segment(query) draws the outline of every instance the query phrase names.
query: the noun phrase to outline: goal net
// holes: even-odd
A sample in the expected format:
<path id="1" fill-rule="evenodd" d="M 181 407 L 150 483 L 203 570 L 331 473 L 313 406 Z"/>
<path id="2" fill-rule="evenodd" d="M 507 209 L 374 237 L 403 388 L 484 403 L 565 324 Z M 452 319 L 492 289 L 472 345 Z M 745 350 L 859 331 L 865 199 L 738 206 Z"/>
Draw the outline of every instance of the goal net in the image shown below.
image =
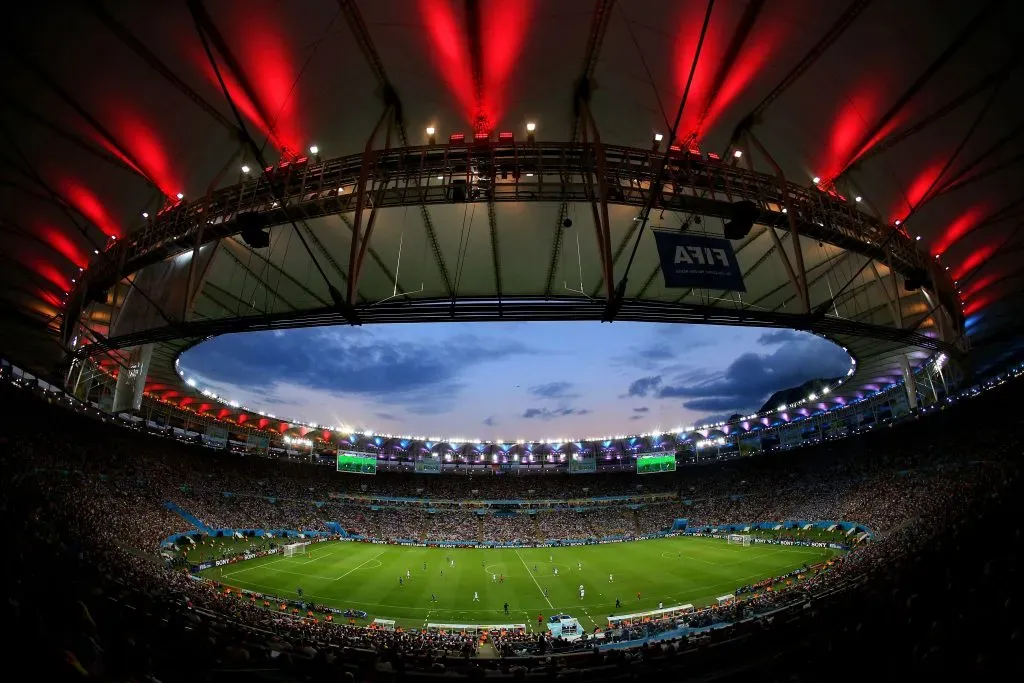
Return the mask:
<path id="1" fill-rule="evenodd" d="M 751 535 L 729 534 L 727 537 L 728 544 L 738 544 L 744 546 L 749 546 L 751 543 Z"/>
<path id="2" fill-rule="evenodd" d="M 283 545 L 283 553 L 285 557 L 289 557 L 297 555 L 304 555 L 306 554 L 309 543 L 295 543 L 291 544 Z"/>

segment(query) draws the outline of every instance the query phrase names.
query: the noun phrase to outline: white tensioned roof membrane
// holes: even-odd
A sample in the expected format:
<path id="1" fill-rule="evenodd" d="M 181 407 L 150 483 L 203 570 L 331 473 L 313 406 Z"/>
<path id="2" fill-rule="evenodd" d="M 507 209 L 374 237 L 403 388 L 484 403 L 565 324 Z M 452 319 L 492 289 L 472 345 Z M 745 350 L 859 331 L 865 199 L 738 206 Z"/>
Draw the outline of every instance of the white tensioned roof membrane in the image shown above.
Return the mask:
<path id="1" fill-rule="evenodd" d="M 471 136 L 475 117 L 485 114 L 492 129 L 524 138 L 526 121 L 537 123 L 536 140 L 568 143 L 581 132 L 572 103 L 575 85 L 589 68 L 592 115 L 604 144 L 650 149 L 654 132 L 668 133 L 685 90 L 687 95 L 677 139 L 731 158 L 731 135 L 744 120 L 792 183 L 809 188 L 815 176 L 866 215 L 891 225 L 897 220 L 959 285 L 975 367 L 1016 354 L 1022 173 L 1021 71 L 1011 33 L 1017 3 L 740 1 L 715 1 L 698 60 L 693 60 L 708 4 L 665 0 L 639 2 L 394 0 L 359 2 L 206 2 L 204 34 L 242 118 L 270 164 L 315 144 L 325 160 L 362 152 L 384 109 L 385 78 L 399 101 L 408 145 L 427 144 L 426 127 L 432 125 L 442 146 L 455 131 Z M 241 164 L 260 172 L 254 152 L 240 144 L 236 117 L 222 92 L 187 4 L 85 3 L 76 8 L 43 2 L 20 17 L 4 59 L 2 239 L 2 347 L 7 355 L 37 370 L 57 368 L 64 297 L 105 258 L 111 235 L 122 241 L 138 231 L 181 191 L 187 203 L 242 180 Z M 560 202 L 495 202 L 493 231 L 486 202 L 433 204 L 426 209 L 437 240 L 437 257 L 418 205 L 379 209 L 358 289 L 360 303 L 404 300 L 484 298 L 551 297 L 604 296 L 592 210 L 588 203 L 569 203 L 570 229 L 559 227 Z M 252 251 L 238 236 L 221 239 L 199 284 L 190 321 L 329 307 L 332 297 L 293 227 L 288 223 L 272 228 L 270 248 Z M 812 308 L 834 300 L 827 316 L 905 329 L 922 319 L 918 332 L 939 334 L 931 301 L 891 277 L 888 264 L 803 235 L 801 242 Z M 799 313 L 799 300 L 766 227 L 734 243 L 748 292 L 666 289 L 650 230 L 645 232 L 630 272 L 626 297 L 770 313 Z M 934 352 L 897 342 L 834 334 L 859 360 L 856 375 L 823 403 L 848 400 L 896 380 L 902 353 L 918 365 Z M 313 255 L 344 293 L 354 214 L 349 212 L 299 222 Z M 173 371 L 175 354 L 196 337 L 159 343 L 147 384 L 152 394 L 178 403 L 194 394 Z M 617 280 L 625 272 L 639 208 L 612 203 L 608 223 Z M 123 283 L 85 311 L 91 331 L 106 336 L 130 286 Z M 689 215 L 655 209 L 649 226 L 677 230 Z M 744 165 L 771 174 L 766 158 L 741 142 Z M 722 220 L 709 218 L 689 229 L 721 235 Z M 779 230 L 789 260 L 795 257 L 787 232 Z M 898 312 L 889 304 L 885 289 L 900 296 Z M 384 147 L 383 127 L 373 146 Z M 395 129 L 389 143 L 403 145 Z"/>

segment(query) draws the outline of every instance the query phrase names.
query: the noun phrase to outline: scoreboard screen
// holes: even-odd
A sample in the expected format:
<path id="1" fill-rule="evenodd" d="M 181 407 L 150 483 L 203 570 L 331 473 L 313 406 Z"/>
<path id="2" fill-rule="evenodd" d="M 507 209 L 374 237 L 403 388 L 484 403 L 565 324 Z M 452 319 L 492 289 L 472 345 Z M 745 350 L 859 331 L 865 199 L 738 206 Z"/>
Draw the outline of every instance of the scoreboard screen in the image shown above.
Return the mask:
<path id="1" fill-rule="evenodd" d="M 342 472 L 373 475 L 376 474 L 377 466 L 377 461 L 376 456 L 362 453 L 339 451 L 337 455 L 337 471 Z"/>
<path id="2" fill-rule="evenodd" d="M 676 458 L 675 453 L 660 453 L 656 454 L 641 455 L 636 458 L 637 474 L 647 474 L 676 471 Z"/>

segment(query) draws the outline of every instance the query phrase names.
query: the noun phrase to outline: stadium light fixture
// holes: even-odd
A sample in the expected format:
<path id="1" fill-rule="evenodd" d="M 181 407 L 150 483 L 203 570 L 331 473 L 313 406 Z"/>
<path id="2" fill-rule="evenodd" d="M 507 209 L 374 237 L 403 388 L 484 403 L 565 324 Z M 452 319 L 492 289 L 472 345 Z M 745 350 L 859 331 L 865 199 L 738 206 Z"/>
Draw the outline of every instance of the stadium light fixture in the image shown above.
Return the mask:
<path id="1" fill-rule="evenodd" d="M 896 226 L 900 226 L 901 225 L 901 221 L 900 219 L 896 219 L 894 222 L 894 223 Z"/>
<path id="2" fill-rule="evenodd" d="M 436 138 L 436 130 L 434 126 L 428 126 L 425 130 L 428 140 L 428 144 L 435 145 L 437 141 Z"/>
<path id="3" fill-rule="evenodd" d="M 663 139 L 664 135 L 659 132 L 654 134 L 653 142 L 660 143 Z"/>
<path id="4" fill-rule="evenodd" d="M 241 168 L 242 173 L 247 174 L 250 172 L 250 167 L 247 165 L 243 165 Z"/>
<path id="5" fill-rule="evenodd" d="M 820 183 L 821 181 L 820 177 L 818 176 L 814 176 L 812 179 L 812 183 L 814 183 L 816 185 Z"/>
<path id="6" fill-rule="evenodd" d="M 527 122 L 526 127 L 527 132 L 531 132 L 531 133 L 536 131 L 536 123 L 534 122 Z"/>
<path id="7" fill-rule="evenodd" d="M 858 203 L 862 201 L 862 197 L 860 196 L 856 196 L 855 198 L 855 202 L 859 202 Z"/>
<path id="8" fill-rule="evenodd" d="M 738 149 L 736 149 L 733 154 L 734 158 L 740 158 L 744 155 L 743 154 L 742 150 Z"/>
<path id="9" fill-rule="evenodd" d="M 309 147 L 309 152 L 314 155 L 316 155 L 319 153 L 319 149 L 317 145 L 314 144 Z"/>
<path id="10" fill-rule="evenodd" d="M 435 135 L 435 128 L 432 126 L 428 126 L 426 129 L 426 133 L 429 137 Z"/>
<path id="11" fill-rule="evenodd" d="M 143 213 L 142 211 L 142 216 L 144 219 L 148 219 L 149 217 L 149 213 L 144 211 Z"/>
<path id="12" fill-rule="evenodd" d="M 99 253 L 100 252 L 96 249 L 94 249 L 93 253 L 98 255 Z"/>
<path id="13" fill-rule="evenodd" d="M 915 241 L 920 241 L 922 237 L 920 236 L 922 235 L 917 235 L 915 239 Z"/>
<path id="14" fill-rule="evenodd" d="M 184 197 L 183 193 L 180 192 L 176 194 L 176 198 L 181 201 Z"/>

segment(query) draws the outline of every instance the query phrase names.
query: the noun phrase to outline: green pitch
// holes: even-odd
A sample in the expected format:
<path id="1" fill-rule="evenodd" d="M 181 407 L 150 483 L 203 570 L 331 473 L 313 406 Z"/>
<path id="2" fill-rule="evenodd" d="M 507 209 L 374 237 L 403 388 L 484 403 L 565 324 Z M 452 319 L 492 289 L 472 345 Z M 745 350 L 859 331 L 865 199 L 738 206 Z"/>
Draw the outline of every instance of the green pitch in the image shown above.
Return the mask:
<path id="1" fill-rule="evenodd" d="M 292 599 L 300 586 L 307 600 L 339 608 L 364 610 L 373 618 L 395 619 L 400 626 L 420 628 L 428 622 L 481 624 L 522 623 L 535 627 L 537 616 L 565 612 L 577 617 L 586 628 L 605 625 L 608 614 L 625 614 L 684 604 L 705 606 L 740 587 L 829 559 L 837 552 L 831 549 L 772 545 L 729 545 L 722 539 L 679 537 L 626 543 L 560 548 L 486 549 L 451 549 L 408 547 L 333 541 L 310 546 L 309 554 L 286 558 L 275 555 L 207 570 L 202 575 L 226 585 Z M 582 584 L 586 595 L 581 599 L 578 588 Z M 507 601 L 510 614 L 505 616 L 503 606 Z"/>

